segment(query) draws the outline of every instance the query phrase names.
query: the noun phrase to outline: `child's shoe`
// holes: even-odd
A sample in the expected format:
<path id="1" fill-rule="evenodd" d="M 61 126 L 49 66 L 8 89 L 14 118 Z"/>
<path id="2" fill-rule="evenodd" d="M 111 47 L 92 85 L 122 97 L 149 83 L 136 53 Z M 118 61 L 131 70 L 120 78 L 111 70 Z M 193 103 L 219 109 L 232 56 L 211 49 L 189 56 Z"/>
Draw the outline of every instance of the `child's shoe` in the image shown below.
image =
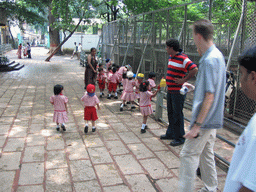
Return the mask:
<path id="1" fill-rule="evenodd" d="M 92 132 L 95 132 L 96 131 L 96 127 L 93 127 L 92 130 Z"/>
<path id="2" fill-rule="evenodd" d="M 128 101 L 127 104 L 130 104 L 132 102 Z"/>
<path id="3" fill-rule="evenodd" d="M 146 133 L 146 128 L 142 129 L 141 127 L 141 133 Z"/>
<path id="4" fill-rule="evenodd" d="M 115 94 L 114 99 L 118 99 L 118 96 L 116 91 Z"/>
<path id="5" fill-rule="evenodd" d="M 61 129 L 58 127 L 55 129 L 58 131 Z"/>
<path id="6" fill-rule="evenodd" d="M 108 96 L 107 99 L 111 99 L 111 96 Z"/>
<path id="7" fill-rule="evenodd" d="M 120 111 L 123 111 L 123 106 L 124 106 L 123 102 L 120 106 Z"/>
<path id="8" fill-rule="evenodd" d="M 65 125 L 63 124 L 62 123 L 61 128 L 64 130 L 62 131 L 66 131 Z"/>
<path id="9" fill-rule="evenodd" d="M 136 108 L 133 104 L 131 107 L 131 109 L 135 109 Z"/>
<path id="10" fill-rule="evenodd" d="M 88 126 L 86 125 L 84 129 L 84 133 L 88 133 Z"/>

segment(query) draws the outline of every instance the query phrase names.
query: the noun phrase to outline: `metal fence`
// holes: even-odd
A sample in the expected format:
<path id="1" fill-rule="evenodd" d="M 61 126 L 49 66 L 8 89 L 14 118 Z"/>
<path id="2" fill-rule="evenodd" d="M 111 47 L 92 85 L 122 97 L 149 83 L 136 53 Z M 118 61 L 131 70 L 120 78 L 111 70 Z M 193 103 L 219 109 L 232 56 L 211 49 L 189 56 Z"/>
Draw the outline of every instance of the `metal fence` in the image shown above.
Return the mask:
<path id="1" fill-rule="evenodd" d="M 227 71 L 231 71 L 227 85 L 225 115 L 245 124 L 255 111 L 255 102 L 246 98 L 239 88 L 239 67 L 237 61 L 237 57 L 244 49 L 256 44 L 256 32 L 255 28 L 256 24 L 256 3 L 243 0 L 243 4 L 238 4 L 232 8 L 241 14 L 233 14 L 234 11 L 227 9 L 229 1 L 223 1 L 224 3 L 220 5 L 213 0 L 206 1 L 200 0 L 189 3 L 138 15 L 129 18 L 108 23 L 103 25 L 101 38 L 99 42 L 101 56 L 103 61 L 107 58 L 111 58 L 116 63 L 120 65 L 130 64 L 133 68 L 133 72 L 139 72 L 144 73 L 146 78 L 152 70 L 157 74 L 157 82 L 166 75 L 168 55 L 165 50 L 165 41 L 170 38 L 175 38 L 179 40 L 184 52 L 189 56 L 191 60 L 198 64 L 200 58 L 192 38 L 192 30 L 189 26 L 195 21 L 195 13 L 202 18 L 208 18 L 212 20 L 215 28 L 214 42 L 224 55 L 227 62 Z M 217 12 L 212 13 L 212 10 L 220 10 Z M 188 97 L 186 98 L 190 101 L 193 99 Z M 202 9 L 194 9 L 200 7 Z"/>

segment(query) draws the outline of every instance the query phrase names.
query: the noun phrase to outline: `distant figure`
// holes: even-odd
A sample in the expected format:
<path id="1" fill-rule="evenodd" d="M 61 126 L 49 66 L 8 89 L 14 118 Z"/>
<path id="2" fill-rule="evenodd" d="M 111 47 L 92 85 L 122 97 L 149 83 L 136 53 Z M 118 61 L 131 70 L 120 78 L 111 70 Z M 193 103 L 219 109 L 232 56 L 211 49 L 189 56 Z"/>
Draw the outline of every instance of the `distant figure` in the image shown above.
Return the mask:
<path id="1" fill-rule="evenodd" d="M 18 47 L 17 56 L 18 54 L 18 59 L 22 59 L 21 55 L 22 53 L 22 44 L 20 43 Z"/>
<path id="2" fill-rule="evenodd" d="M 55 85 L 54 88 L 54 95 L 50 97 L 50 102 L 54 107 L 54 112 L 53 121 L 56 122 L 57 125 L 56 130 L 59 131 L 60 129 L 59 124 L 61 124 L 61 129 L 62 127 L 63 131 L 66 131 L 65 124 L 68 120 L 67 111 L 67 105 L 68 99 L 67 97 L 63 95 L 63 89 L 64 89 L 62 85 Z"/>
<path id="3" fill-rule="evenodd" d="M 76 59 L 80 60 L 81 53 L 82 51 L 82 47 L 81 43 L 79 43 L 77 56 L 78 58 Z"/>
<path id="4" fill-rule="evenodd" d="M 77 55 L 78 58 L 78 45 L 77 47 L 76 42 L 74 42 L 74 47 L 75 45 L 74 49 L 73 54 L 72 53 L 71 59 L 73 59 L 74 55 Z"/>
<path id="5" fill-rule="evenodd" d="M 31 58 L 31 47 L 29 43 L 30 42 L 27 42 L 27 46 L 26 49 L 27 47 L 27 52 L 28 58 L 32 59 Z"/>

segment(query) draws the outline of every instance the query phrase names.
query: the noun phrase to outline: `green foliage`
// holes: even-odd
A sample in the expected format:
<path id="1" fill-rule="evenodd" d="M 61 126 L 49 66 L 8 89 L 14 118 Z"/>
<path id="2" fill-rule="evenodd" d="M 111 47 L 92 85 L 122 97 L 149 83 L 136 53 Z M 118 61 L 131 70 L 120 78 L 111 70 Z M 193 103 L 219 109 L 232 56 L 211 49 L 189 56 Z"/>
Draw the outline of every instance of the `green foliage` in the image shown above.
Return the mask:
<path id="1" fill-rule="evenodd" d="M 5 11 L 8 21 L 16 21 L 16 20 L 20 23 L 18 24 L 22 24 L 25 22 L 29 24 L 34 24 L 32 25 L 39 24 L 43 24 L 46 20 L 44 16 L 45 12 L 45 8 L 43 3 L 39 3 L 38 1 L 34 0 L 27 0 L 11 1 L 7 0 L 5 1 L 1 1 L 0 3 L 0 7 Z"/>
<path id="2" fill-rule="evenodd" d="M 73 31 L 76 26 L 79 22 L 74 23 L 73 18 L 79 18 L 79 21 L 82 20 L 86 22 L 88 18 L 90 18 L 94 16 L 95 12 L 95 8 L 93 7 L 93 3 L 96 3 L 92 0 L 71 0 L 73 1 L 67 0 L 52 0 L 52 5 L 51 3 L 52 9 L 52 13 L 57 20 L 54 24 L 54 28 L 65 31 Z"/>

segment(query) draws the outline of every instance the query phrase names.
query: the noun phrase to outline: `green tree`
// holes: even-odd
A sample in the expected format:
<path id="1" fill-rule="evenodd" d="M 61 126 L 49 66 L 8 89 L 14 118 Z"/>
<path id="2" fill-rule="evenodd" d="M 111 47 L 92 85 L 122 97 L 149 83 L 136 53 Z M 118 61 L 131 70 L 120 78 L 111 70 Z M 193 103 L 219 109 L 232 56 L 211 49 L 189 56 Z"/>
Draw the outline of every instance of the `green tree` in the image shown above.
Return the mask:
<path id="1" fill-rule="evenodd" d="M 51 54 L 45 61 L 49 61 L 51 58 L 61 47 L 73 34 L 79 26 L 82 21 L 86 21 L 89 22 L 88 19 L 96 15 L 96 10 L 94 6 L 96 2 L 92 0 L 71 0 L 73 1 L 67 0 L 52 0 L 51 4 L 51 8 L 52 8 L 51 12 L 54 17 L 59 19 L 54 20 L 50 26 L 54 29 L 61 30 L 63 31 L 65 37 L 63 41 L 59 44 Z M 74 22 L 73 18 L 77 18 L 75 17 L 79 18 L 77 23 Z M 68 35 L 66 34 L 69 33 Z"/>
<path id="2" fill-rule="evenodd" d="M 43 4 L 44 6 L 44 0 L 40 3 L 37 2 L 39 1 L 33 0 L 21 0 L 17 1 L 5 0 L 0 2 L 0 16 L 1 20 L 0 22 L 0 26 L 8 26 L 13 23 L 17 23 L 22 30 L 22 26 L 24 22 L 25 23 L 33 25 L 40 24 L 38 25 L 43 25 L 46 20 L 44 14 L 45 16 L 45 10 Z M 2 31 L 3 34 L 6 34 L 6 28 L 3 28 Z M 4 36 L 3 43 L 6 43 L 6 39 Z"/>

